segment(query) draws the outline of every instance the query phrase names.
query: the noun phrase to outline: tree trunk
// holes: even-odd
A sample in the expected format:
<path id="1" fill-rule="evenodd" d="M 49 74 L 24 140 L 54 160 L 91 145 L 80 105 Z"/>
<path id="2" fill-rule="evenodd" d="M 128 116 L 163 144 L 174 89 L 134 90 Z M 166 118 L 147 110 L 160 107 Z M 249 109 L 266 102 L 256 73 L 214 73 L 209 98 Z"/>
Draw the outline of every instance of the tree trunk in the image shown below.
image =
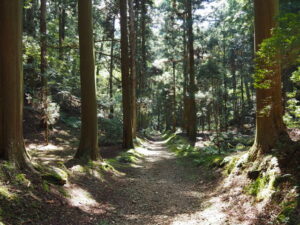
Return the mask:
<path id="1" fill-rule="evenodd" d="M 115 23 L 115 18 L 114 15 L 112 19 L 112 23 L 111 40 L 112 38 L 111 45 L 111 49 L 110 56 L 111 54 L 110 61 L 110 68 L 109 85 L 109 92 L 110 100 L 114 99 L 113 98 L 113 79 L 114 61 L 114 43 Z M 114 117 L 114 107 L 111 103 L 110 108 L 110 113 L 109 117 L 112 118 Z"/>
<path id="2" fill-rule="evenodd" d="M 65 0 L 61 0 L 60 2 L 59 11 L 59 59 L 62 60 L 63 60 L 63 44 L 65 37 L 65 29 L 66 17 L 65 4 Z"/>
<path id="3" fill-rule="evenodd" d="M 128 149 L 133 148 L 133 141 L 132 126 L 131 103 L 131 89 L 130 91 L 131 81 L 129 71 L 128 44 L 127 15 L 127 0 L 120 0 L 120 17 L 121 39 L 121 62 L 122 84 L 122 94 L 123 116 L 123 148 Z"/>
<path id="4" fill-rule="evenodd" d="M 132 101 L 131 107 L 132 119 L 133 138 L 137 137 L 136 136 L 137 126 L 137 116 L 136 97 L 136 82 L 137 84 L 136 77 L 136 35 L 135 28 L 136 30 L 135 21 L 135 14 L 133 4 L 133 0 L 129 0 L 129 4 L 130 24 L 130 66 L 131 78 L 132 86 L 131 84 L 132 97 L 131 101 Z"/>
<path id="5" fill-rule="evenodd" d="M 46 10 L 47 0 L 41 0 L 40 13 L 40 33 L 41 37 L 40 44 L 40 55 L 41 61 L 40 66 L 42 85 L 42 95 L 43 113 L 42 124 L 45 129 L 45 139 L 47 145 L 49 142 L 49 137 L 48 110 L 48 90 L 47 69 L 47 57 L 46 59 L 47 51 L 47 29 L 46 14 Z"/>
<path id="6" fill-rule="evenodd" d="M 186 133 L 190 133 L 188 131 L 189 128 L 188 123 L 189 107 L 187 95 L 187 87 L 189 82 L 188 81 L 188 59 L 186 33 L 186 19 L 184 16 L 183 23 L 183 64 L 183 73 L 184 77 L 183 92 L 183 108 L 184 106 L 183 113 L 183 130 L 187 131 L 186 132 Z"/>
<path id="7" fill-rule="evenodd" d="M 145 98 L 146 81 L 147 77 L 147 67 L 146 46 L 146 17 L 147 11 L 146 0 L 142 0 L 140 5 L 141 9 L 140 25 L 141 43 L 140 49 L 141 53 L 140 73 L 139 76 L 139 98 L 143 99 L 144 96 Z M 138 113 L 139 113 L 138 129 L 144 129 L 146 124 L 146 118 L 147 116 L 145 111 L 140 108 Z"/>
<path id="8" fill-rule="evenodd" d="M 173 62 L 173 127 L 172 131 L 175 132 L 176 132 L 176 62 Z"/>
<path id="9" fill-rule="evenodd" d="M 224 116 L 223 125 L 226 132 L 228 131 L 228 115 L 229 117 L 228 109 L 227 105 L 228 99 L 227 77 L 227 73 L 225 71 L 223 75 L 224 94 Z M 224 70 L 226 67 L 226 46 L 225 37 L 225 33 L 224 31 L 223 38 L 223 64 Z"/>
<path id="10" fill-rule="evenodd" d="M 97 108 L 96 95 L 95 72 L 94 49 L 93 33 L 92 12 L 92 0 L 78 0 L 78 21 L 79 39 L 80 61 L 80 70 L 81 92 L 81 134 L 79 147 L 76 153 L 75 157 L 93 160 L 97 160 L 99 158 L 98 135 Z"/>
<path id="11" fill-rule="evenodd" d="M 256 93 L 256 102 L 257 106 L 256 121 L 256 133 L 255 142 L 251 149 L 251 157 L 255 159 L 260 155 L 268 153 L 275 145 L 278 140 L 282 135 L 286 135 L 286 129 L 282 119 L 283 113 L 282 102 L 281 79 L 281 70 L 279 65 L 273 68 L 272 67 L 274 73 L 268 75 L 263 79 L 271 81 L 271 88 L 257 88 Z M 275 18 L 278 11 L 278 0 L 254 0 L 255 16 L 255 43 L 256 51 L 258 50 L 260 45 L 264 39 L 271 37 L 271 30 L 275 27 L 276 23 Z"/>
<path id="12" fill-rule="evenodd" d="M 23 79 L 22 56 L 22 1 L 16 0 L 1 0 L 0 3 L 0 159 L 8 160 L 15 163 L 17 167 L 22 168 L 28 167 L 28 156 L 26 153 L 23 137 Z"/>
<path id="13" fill-rule="evenodd" d="M 188 133 L 188 137 L 191 142 L 195 142 L 196 140 L 197 125 L 196 120 L 196 113 L 195 92 L 196 89 L 195 84 L 194 63 L 194 41 L 193 28 L 192 7 L 192 0 L 187 0 L 187 28 L 188 42 L 189 64 L 189 84 L 188 89 L 189 107 L 188 128 L 189 126 Z"/>

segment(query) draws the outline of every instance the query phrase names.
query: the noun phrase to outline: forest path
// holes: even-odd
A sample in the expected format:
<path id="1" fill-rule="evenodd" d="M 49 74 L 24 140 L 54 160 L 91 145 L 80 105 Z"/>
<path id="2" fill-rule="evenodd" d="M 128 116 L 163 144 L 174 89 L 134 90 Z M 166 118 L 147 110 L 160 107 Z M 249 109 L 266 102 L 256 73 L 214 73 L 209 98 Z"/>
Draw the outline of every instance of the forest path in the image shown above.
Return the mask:
<path id="1" fill-rule="evenodd" d="M 154 139 L 149 141 L 144 147 L 139 150 L 144 156 L 134 167 L 127 168 L 123 171 L 126 175 L 117 180 L 111 194 L 111 202 L 115 208 L 115 214 L 108 217 L 101 224 L 112 224 L 125 225 L 133 224 L 140 225 L 144 224 L 155 225 L 163 224 L 178 225 L 191 224 L 204 225 L 247 224 L 240 221 L 231 214 L 230 216 L 225 212 L 226 204 L 217 193 L 216 188 L 218 184 L 217 174 L 208 168 L 196 167 L 186 159 L 178 159 L 167 147 L 165 142 L 158 137 L 154 137 Z"/>

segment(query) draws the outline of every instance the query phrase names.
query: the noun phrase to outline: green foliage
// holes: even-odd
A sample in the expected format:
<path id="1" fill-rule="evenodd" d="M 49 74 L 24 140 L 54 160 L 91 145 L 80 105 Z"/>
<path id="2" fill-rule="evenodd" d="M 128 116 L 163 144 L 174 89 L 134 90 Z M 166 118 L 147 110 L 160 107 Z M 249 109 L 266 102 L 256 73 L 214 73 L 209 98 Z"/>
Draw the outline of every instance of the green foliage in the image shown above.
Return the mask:
<path id="1" fill-rule="evenodd" d="M 81 124 L 81 121 L 79 117 L 69 116 L 63 113 L 61 115 L 61 119 L 60 117 L 61 121 L 62 121 L 68 126 L 74 128 L 80 128 Z"/>
<path id="2" fill-rule="evenodd" d="M 299 56 L 300 48 L 300 13 L 296 14 L 290 13 L 281 16 L 278 21 L 279 26 L 274 29 L 272 33 L 272 37 L 266 39 L 261 43 L 259 51 L 257 52 L 256 63 L 256 69 L 254 77 L 255 83 L 256 88 L 266 88 L 270 87 L 271 83 L 271 78 L 275 70 L 273 69 L 280 64 L 284 68 L 285 68 L 296 63 Z"/>
<path id="3" fill-rule="evenodd" d="M 291 225 L 296 224 L 297 221 L 295 221 L 296 219 L 297 209 L 296 209 L 298 205 L 297 200 L 292 200 L 294 201 L 283 202 L 281 205 L 282 210 L 281 211 L 279 215 L 277 217 L 277 221 L 281 224 L 286 224 Z"/>
<path id="4" fill-rule="evenodd" d="M 168 146 L 177 156 L 190 159 L 192 163 L 193 163 L 197 166 L 204 166 L 209 167 L 214 166 L 218 166 L 218 163 L 222 161 L 224 156 L 225 155 L 215 153 L 215 151 L 211 151 L 207 149 L 200 149 L 192 146 L 187 140 L 182 137 L 175 135 L 169 135 L 169 138 L 167 142 Z"/>
<path id="5" fill-rule="evenodd" d="M 286 112 L 284 116 L 284 120 L 286 124 L 290 127 L 299 127 L 300 125 L 300 104 L 298 94 L 299 96 L 298 90 L 295 90 L 295 91 L 287 93 L 288 100 L 287 101 Z M 299 85 L 300 79 L 300 67 L 298 67 L 298 70 L 293 73 L 290 79 L 295 85 Z"/>
<path id="6" fill-rule="evenodd" d="M 116 144 L 121 142 L 122 140 L 122 124 L 121 120 L 116 117 L 112 118 L 113 119 L 108 119 L 101 117 L 99 118 L 100 138 L 100 144 L 103 145 Z"/>

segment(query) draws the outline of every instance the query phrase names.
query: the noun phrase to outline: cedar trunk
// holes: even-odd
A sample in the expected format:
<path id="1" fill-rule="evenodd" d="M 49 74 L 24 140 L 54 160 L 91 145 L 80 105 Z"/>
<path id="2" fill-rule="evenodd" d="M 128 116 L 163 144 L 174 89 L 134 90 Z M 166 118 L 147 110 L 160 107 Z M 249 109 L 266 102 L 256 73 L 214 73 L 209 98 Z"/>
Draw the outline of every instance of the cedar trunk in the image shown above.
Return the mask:
<path id="1" fill-rule="evenodd" d="M 189 66 L 189 75 L 188 96 L 189 111 L 188 120 L 188 137 L 191 142 L 195 142 L 196 140 L 197 125 L 196 120 L 196 113 L 195 92 L 195 88 L 196 90 L 195 83 L 194 61 L 194 42 L 193 27 L 192 6 L 192 0 L 187 0 L 187 28 L 188 44 Z"/>
<path id="2" fill-rule="evenodd" d="M 115 18 L 113 15 L 112 22 L 111 39 L 112 39 L 111 43 L 110 60 L 110 65 L 109 88 L 109 92 L 110 100 L 114 99 L 113 98 L 113 80 L 114 62 L 114 44 L 115 22 Z M 114 117 L 114 107 L 112 103 L 110 106 L 110 113 L 109 117 L 112 118 Z"/>
<path id="3" fill-rule="evenodd" d="M 281 80 L 281 71 L 280 66 L 272 68 L 274 73 L 266 76 L 265 79 L 271 81 L 271 88 L 258 88 L 256 91 L 256 102 L 257 106 L 256 121 L 256 135 L 255 142 L 251 150 L 251 154 L 253 158 L 257 158 L 259 155 L 268 153 L 275 145 L 277 141 L 282 135 L 286 134 L 286 129 L 282 119 L 283 115 Z M 271 30 L 275 27 L 276 23 L 275 18 L 278 11 L 278 0 L 254 0 L 255 16 L 255 43 L 256 51 L 258 50 L 260 45 L 264 39 L 271 37 Z"/>
<path id="4" fill-rule="evenodd" d="M 128 149 L 133 148 L 133 141 L 132 126 L 131 103 L 131 89 L 130 91 L 131 81 L 129 71 L 128 43 L 127 16 L 127 0 L 120 0 L 120 16 L 121 38 L 121 62 L 122 84 L 122 94 L 123 116 L 123 148 Z"/>
<path id="5" fill-rule="evenodd" d="M 22 56 L 22 1 L 16 0 L 1 0 L 0 3 L 0 159 L 8 160 L 13 162 L 20 168 L 24 168 L 28 166 L 28 157 L 26 153 L 23 137 L 23 79 Z"/>
<path id="6" fill-rule="evenodd" d="M 47 69 L 47 61 L 46 57 L 47 53 L 47 33 L 46 12 L 46 6 L 47 0 L 41 0 L 40 13 L 40 33 L 41 37 L 40 42 L 40 60 L 41 58 L 40 66 L 42 85 L 42 96 L 43 112 L 42 124 L 45 129 L 45 139 L 47 145 L 49 141 L 49 134 L 48 113 L 48 88 L 47 73 L 46 75 Z"/>
<path id="7" fill-rule="evenodd" d="M 94 49 L 92 21 L 92 0 L 78 0 L 78 8 L 79 36 L 80 58 L 80 69 L 81 91 L 81 132 L 80 143 L 79 147 L 75 156 L 77 158 L 83 158 L 88 159 L 95 160 L 99 159 L 98 138 L 97 105 L 96 98 L 95 70 L 94 53 Z"/>
<path id="8" fill-rule="evenodd" d="M 176 132 L 176 62 L 173 62 L 173 102 L 172 100 L 173 104 L 173 110 L 172 117 L 173 123 L 172 132 Z"/>
<path id="9" fill-rule="evenodd" d="M 133 6 L 133 0 L 129 0 L 129 4 L 130 24 L 130 62 L 131 82 L 132 95 L 131 98 L 132 103 L 131 106 L 132 120 L 133 138 L 137 137 L 136 136 L 137 126 L 137 116 L 136 97 L 136 82 L 137 84 L 136 77 L 136 35 L 135 28 L 136 30 L 135 21 L 135 14 Z"/>

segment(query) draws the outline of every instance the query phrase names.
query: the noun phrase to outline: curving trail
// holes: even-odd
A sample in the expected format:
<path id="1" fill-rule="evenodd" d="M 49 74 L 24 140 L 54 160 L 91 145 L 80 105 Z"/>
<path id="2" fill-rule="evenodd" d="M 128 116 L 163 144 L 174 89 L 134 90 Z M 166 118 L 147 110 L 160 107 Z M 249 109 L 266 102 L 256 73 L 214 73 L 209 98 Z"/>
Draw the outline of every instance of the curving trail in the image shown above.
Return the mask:
<path id="1" fill-rule="evenodd" d="M 186 160 L 178 159 L 168 149 L 165 142 L 156 137 L 153 141 L 150 141 L 139 151 L 145 156 L 132 168 L 123 169 L 126 175 L 116 180 L 111 195 L 111 202 L 114 207 L 114 213 L 108 215 L 101 224 L 109 224 L 128 225 L 133 224 L 140 225 L 145 224 L 154 225 L 163 224 L 178 225 L 182 224 L 209 225 L 215 225 L 254 224 L 254 218 L 245 218 L 245 213 L 243 213 L 243 207 L 238 207 L 238 212 L 226 196 L 216 189 L 220 180 L 218 174 L 211 170 L 194 166 Z M 244 210 L 250 210 L 247 206 Z M 247 213 L 251 216 L 251 211 Z"/>

